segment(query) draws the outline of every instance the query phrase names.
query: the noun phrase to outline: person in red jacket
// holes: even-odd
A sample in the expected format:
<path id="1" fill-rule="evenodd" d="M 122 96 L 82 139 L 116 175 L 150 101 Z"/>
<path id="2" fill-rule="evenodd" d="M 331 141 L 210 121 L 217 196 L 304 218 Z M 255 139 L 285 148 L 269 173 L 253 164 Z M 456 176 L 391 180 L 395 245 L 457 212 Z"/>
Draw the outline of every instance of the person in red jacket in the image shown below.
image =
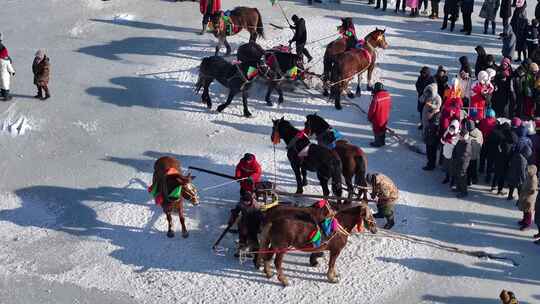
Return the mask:
<path id="1" fill-rule="evenodd" d="M 242 196 L 246 191 L 247 192 L 253 193 L 255 189 L 255 184 L 261 181 L 262 170 L 260 165 L 253 154 L 246 153 L 237 165 L 235 172 L 235 179 L 245 179 L 240 182 L 240 192 Z"/>
<path id="2" fill-rule="evenodd" d="M 203 16 L 202 25 L 202 29 L 199 35 L 203 35 L 206 31 L 207 25 L 209 21 L 210 21 L 212 16 L 221 10 L 221 0 L 200 0 L 200 12 Z"/>
<path id="3" fill-rule="evenodd" d="M 374 142 L 370 143 L 370 146 L 375 147 L 380 147 L 385 145 L 386 129 L 390 114 L 392 103 L 391 97 L 389 93 L 385 90 L 383 84 L 378 82 L 374 85 L 372 102 L 371 102 L 368 113 L 368 120 L 372 123 L 372 127 L 375 139 Z"/>

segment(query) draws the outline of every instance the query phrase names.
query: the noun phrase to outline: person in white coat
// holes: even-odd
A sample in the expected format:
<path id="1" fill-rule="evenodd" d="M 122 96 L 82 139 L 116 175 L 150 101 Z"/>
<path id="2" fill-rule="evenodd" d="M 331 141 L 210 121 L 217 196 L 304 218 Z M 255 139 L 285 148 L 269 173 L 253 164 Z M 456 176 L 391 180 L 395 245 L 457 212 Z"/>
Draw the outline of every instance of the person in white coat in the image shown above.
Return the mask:
<path id="1" fill-rule="evenodd" d="M 0 58 L 0 94 L 4 101 L 8 101 L 12 98 L 9 92 L 10 91 L 10 87 L 11 77 L 15 75 L 15 71 L 8 57 L 2 57 L 4 58 Z"/>

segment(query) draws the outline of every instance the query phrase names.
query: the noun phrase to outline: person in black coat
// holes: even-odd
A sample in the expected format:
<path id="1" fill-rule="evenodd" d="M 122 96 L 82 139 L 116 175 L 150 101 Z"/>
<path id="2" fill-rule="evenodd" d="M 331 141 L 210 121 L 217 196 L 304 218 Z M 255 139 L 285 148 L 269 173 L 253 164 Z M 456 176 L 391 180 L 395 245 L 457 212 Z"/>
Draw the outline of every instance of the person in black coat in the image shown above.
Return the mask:
<path id="1" fill-rule="evenodd" d="M 535 11 L 535 19 L 540 21 L 540 0 L 537 0 L 538 3 L 536 4 Z"/>
<path id="2" fill-rule="evenodd" d="M 503 33 L 505 32 L 508 27 L 510 18 L 512 15 L 512 1 L 510 0 L 502 0 L 501 3 L 499 15 L 502 20 L 503 26 Z"/>
<path id="3" fill-rule="evenodd" d="M 497 117 L 509 117 L 509 105 L 515 106 L 515 93 L 513 87 L 513 83 L 511 77 L 506 77 L 502 71 L 498 71 L 493 82 L 494 88 L 495 88 L 491 100 L 493 109 L 495 110 Z"/>
<path id="4" fill-rule="evenodd" d="M 528 27 L 526 42 L 527 40 L 527 48 L 529 57 L 533 56 L 533 51 L 537 49 L 539 44 L 539 23 L 537 19 L 533 19 Z"/>
<path id="5" fill-rule="evenodd" d="M 489 66 L 487 58 L 487 54 L 483 46 L 479 45 L 475 48 L 476 54 L 477 52 L 477 57 L 475 65 L 475 76 L 477 77 L 479 72 L 484 70 L 489 67 Z"/>
<path id="6" fill-rule="evenodd" d="M 420 114 L 420 121 L 421 123 L 422 119 L 422 114 L 424 103 L 420 102 L 420 97 L 423 93 L 424 90 L 426 86 L 435 82 L 435 78 L 431 75 L 431 71 L 429 67 L 425 66 L 421 68 L 419 77 L 418 77 L 415 85 L 416 87 L 418 99 L 417 97 L 417 109 Z M 420 122 L 420 124 L 419 129 L 422 129 L 422 125 Z"/>
<path id="7" fill-rule="evenodd" d="M 440 129 L 440 119 L 441 113 L 437 111 L 428 121 L 427 126 L 424 126 L 423 134 L 426 147 L 427 165 L 421 169 L 428 171 L 433 171 L 436 167 L 437 151 L 440 144 L 440 136 L 441 138 Z"/>
<path id="8" fill-rule="evenodd" d="M 289 42 L 290 45 L 294 41 L 296 44 L 296 53 L 303 59 L 304 54 L 308 59 L 308 63 L 313 59 L 305 47 L 307 39 L 307 33 L 305 24 L 305 20 L 303 18 L 299 18 L 297 15 L 293 15 L 291 19 L 294 22 L 294 26 L 291 25 L 290 27 L 295 33 L 293 37 Z"/>
<path id="9" fill-rule="evenodd" d="M 440 65 L 439 65 L 436 73 L 434 78 L 437 84 L 437 88 L 438 94 L 442 99 L 445 91 L 448 87 L 448 73 L 444 66 Z"/>
<path id="10" fill-rule="evenodd" d="M 445 30 L 447 28 L 448 20 L 450 20 L 450 30 L 452 33 L 455 27 L 455 22 L 458 20 L 459 16 L 459 9 L 458 0 L 445 0 L 443 8 L 444 15 L 443 22 L 441 29 L 441 30 Z"/>
<path id="11" fill-rule="evenodd" d="M 386 11 L 387 5 L 387 0 L 382 0 L 382 6 L 382 11 Z M 376 7 L 375 5 L 374 9 L 379 9 L 381 6 L 380 7 L 381 1 L 381 0 L 377 0 L 376 3 Z"/>
<path id="12" fill-rule="evenodd" d="M 524 61 L 527 57 L 527 41 L 528 21 L 526 13 L 525 6 L 516 9 L 515 10 L 510 23 L 513 31 L 516 36 L 516 50 L 518 54 L 518 58 L 515 62 L 521 62 L 522 57 Z"/>
<path id="13" fill-rule="evenodd" d="M 455 147 L 452 153 L 452 165 L 453 175 L 456 182 L 457 197 L 460 198 L 466 197 L 468 193 L 467 188 L 467 173 L 469 165 L 471 161 L 472 151 L 472 146 L 471 141 L 468 130 L 466 128 L 462 128 L 460 132 L 460 138 Z"/>
<path id="14" fill-rule="evenodd" d="M 519 136 L 518 142 L 513 145 L 511 153 L 510 160 L 509 168 L 507 176 L 507 180 L 509 187 L 509 191 L 507 199 L 512 201 L 514 191 L 517 187 L 519 193 L 521 187 L 525 181 L 527 173 L 527 168 L 528 160 L 532 154 L 532 150 L 531 145 L 527 144 L 521 144 L 521 138 L 526 137 L 527 130 L 524 126 L 520 126 L 516 131 L 518 138 Z"/>
<path id="15" fill-rule="evenodd" d="M 504 195 L 503 190 L 508 170 L 512 147 L 518 140 L 517 136 L 511 131 L 511 127 L 508 123 L 504 123 L 501 127 L 497 126 L 490 135 L 489 143 L 490 141 L 490 147 L 488 151 L 488 157 L 493 157 L 495 170 L 493 181 L 492 179 L 491 191 L 497 190 L 497 195 Z"/>
<path id="16" fill-rule="evenodd" d="M 510 100 L 509 109 L 509 117 L 521 117 L 523 112 L 525 101 L 526 96 L 525 95 L 525 91 L 526 91 L 524 86 L 525 80 L 527 76 L 527 71 L 523 64 L 518 66 L 513 73 L 512 80 L 512 84 L 515 95 L 514 100 Z"/>
<path id="17" fill-rule="evenodd" d="M 471 35 L 472 29 L 472 15 L 474 7 L 474 0 L 462 0 L 461 9 L 461 11 L 463 15 L 463 29 L 459 31 L 466 33 L 464 34 L 468 35 Z"/>
<path id="18" fill-rule="evenodd" d="M 459 58 L 459 62 L 461 66 L 459 72 L 465 71 L 468 75 L 472 75 L 472 69 L 471 69 L 469 61 L 467 56 L 462 56 Z"/>

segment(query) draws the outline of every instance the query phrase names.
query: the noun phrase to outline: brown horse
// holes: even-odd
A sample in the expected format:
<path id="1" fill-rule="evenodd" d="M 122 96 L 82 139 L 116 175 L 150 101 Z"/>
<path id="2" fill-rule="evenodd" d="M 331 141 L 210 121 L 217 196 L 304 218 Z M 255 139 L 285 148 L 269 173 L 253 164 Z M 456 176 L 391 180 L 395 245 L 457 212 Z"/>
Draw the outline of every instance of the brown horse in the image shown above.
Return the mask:
<path id="1" fill-rule="evenodd" d="M 237 34 L 244 29 L 250 33 L 250 42 L 255 42 L 259 35 L 264 38 L 264 30 L 261 16 L 257 8 L 241 7 L 236 7 L 236 8 L 226 13 L 220 11 L 212 16 L 211 21 L 214 36 L 218 39 L 218 44 L 215 49 L 215 56 L 218 55 L 223 44 L 226 48 L 226 56 L 231 55 L 231 48 L 226 38 L 228 36 Z"/>
<path id="2" fill-rule="evenodd" d="M 269 232 L 267 240 L 264 241 L 261 251 L 266 252 L 262 254 L 264 261 L 264 271 L 267 277 L 271 278 L 273 274 L 270 263 L 273 256 L 276 255 L 274 262 L 278 275 L 278 279 L 284 286 L 288 286 L 288 280 L 284 274 L 282 264 L 284 256 L 291 247 L 304 252 L 311 252 L 330 251 L 330 257 L 328 266 L 327 277 L 330 283 L 337 283 L 338 279 L 335 267 L 336 260 L 340 253 L 347 243 L 348 237 L 354 228 L 362 230 L 365 224 L 371 233 L 376 233 L 377 229 L 376 222 L 366 202 L 358 206 L 342 210 L 336 213 L 335 218 L 337 221 L 336 228 L 328 238 L 318 247 L 313 247 L 309 240 L 312 233 L 318 229 L 317 223 L 298 218 L 290 217 L 281 218 L 273 222 Z M 313 259 L 313 252 L 310 259 Z"/>
<path id="3" fill-rule="evenodd" d="M 316 114 L 310 114 L 306 116 L 305 129 L 308 136 L 315 135 L 319 145 L 322 145 L 336 152 L 341 161 L 342 167 L 342 172 L 347 186 L 348 198 L 352 199 L 354 194 L 358 191 L 358 198 L 368 199 L 367 192 L 367 183 L 366 179 L 367 167 L 367 156 L 361 148 L 348 142 L 341 137 L 336 139 L 335 130 L 322 117 Z M 352 181 L 354 176 L 354 185 Z"/>
<path id="4" fill-rule="evenodd" d="M 290 205 L 286 203 L 281 203 L 264 210 L 259 210 L 252 212 L 248 212 L 243 215 L 239 223 L 239 238 L 241 244 L 247 244 L 250 249 L 257 251 L 259 248 L 259 233 L 264 240 L 271 227 L 273 222 L 284 217 L 303 217 L 308 220 L 313 220 L 320 224 L 325 218 L 334 216 L 335 212 L 328 201 L 321 200 L 308 207 L 298 207 Z M 257 268 L 261 265 L 260 255 L 255 254 L 254 261 Z"/>
<path id="5" fill-rule="evenodd" d="M 364 47 L 360 49 L 352 49 L 336 56 L 331 72 L 329 85 L 331 90 L 331 94 L 334 99 L 336 109 L 342 109 L 340 101 L 342 92 L 346 91 L 351 80 L 356 75 L 358 79 L 357 94 L 360 94 L 360 86 L 362 74 L 367 70 L 368 74 L 368 91 L 371 87 L 371 81 L 372 73 L 375 67 L 376 59 L 376 55 L 375 48 L 387 49 L 388 45 L 385 38 L 385 30 L 376 29 L 366 36 L 364 42 Z"/>
<path id="6" fill-rule="evenodd" d="M 199 202 L 197 190 L 191 181 L 196 177 L 189 175 L 185 176 L 181 174 L 181 167 L 179 161 L 171 157 L 166 156 L 158 159 L 154 165 L 154 171 L 152 185 L 149 190 L 157 197 L 161 197 L 161 201 L 156 198 L 156 202 L 161 205 L 168 222 L 168 229 L 167 236 L 170 238 L 174 237 L 171 212 L 177 210 L 182 228 L 182 236 L 186 239 L 189 235 L 185 224 L 183 198 L 192 202 L 196 206 Z"/>
<path id="7" fill-rule="evenodd" d="M 334 62 L 335 57 L 339 54 L 343 53 L 354 46 L 357 42 L 357 38 L 354 36 L 348 37 L 344 36 L 331 42 L 327 45 L 323 59 L 323 63 L 324 67 L 323 72 L 323 79 L 326 83 L 330 78 L 330 74 L 332 66 Z M 345 31 L 350 28 L 354 28 L 354 24 L 352 22 L 352 18 L 341 18 L 342 24 L 338 29 Z M 325 85 L 323 95 L 328 97 L 328 90 Z"/>

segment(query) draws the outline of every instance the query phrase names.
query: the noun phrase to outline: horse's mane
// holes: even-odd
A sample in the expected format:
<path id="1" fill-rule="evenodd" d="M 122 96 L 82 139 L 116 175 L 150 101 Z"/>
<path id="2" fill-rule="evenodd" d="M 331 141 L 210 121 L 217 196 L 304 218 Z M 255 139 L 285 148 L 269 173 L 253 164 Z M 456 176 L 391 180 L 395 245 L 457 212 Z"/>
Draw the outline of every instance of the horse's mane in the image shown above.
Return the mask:
<path id="1" fill-rule="evenodd" d="M 176 174 L 171 174 L 167 176 L 167 181 L 174 180 L 176 180 L 180 185 L 184 185 L 190 183 L 190 179 L 187 177 L 179 173 L 174 173 Z"/>
<path id="2" fill-rule="evenodd" d="M 308 116 L 307 114 L 307 119 L 320 124 L 323 130 L 326 129 L 327 129 L 331 126 L 320 116 L 315 114 L 309 114 Z"/>

